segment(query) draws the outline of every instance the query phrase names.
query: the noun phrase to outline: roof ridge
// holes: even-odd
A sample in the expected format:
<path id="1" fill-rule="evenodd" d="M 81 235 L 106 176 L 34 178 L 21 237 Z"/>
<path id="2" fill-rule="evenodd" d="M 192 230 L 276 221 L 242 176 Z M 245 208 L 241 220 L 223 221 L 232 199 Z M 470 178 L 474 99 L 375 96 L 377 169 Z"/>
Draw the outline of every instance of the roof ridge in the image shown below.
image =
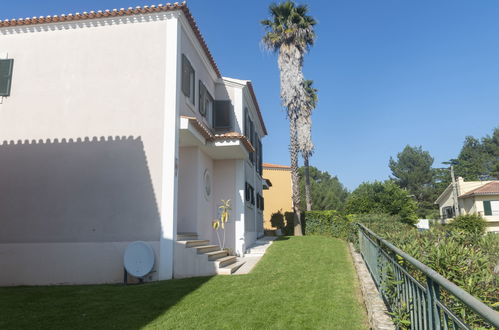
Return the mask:
<path id="1" fill-rule="evenodd" d="M 482 191 L 485 190 L 489 187 L 487 186 L 497 185 L 497 192 L 499 192 L 499 181 L 491 181 L 493 182 L 489 182 L 479 187 L 473 189 L 459 196 L 460 197 L 470 196 L 476 194 L 474 193 L 492 194 L 496 192 L 494 191 Z"/>

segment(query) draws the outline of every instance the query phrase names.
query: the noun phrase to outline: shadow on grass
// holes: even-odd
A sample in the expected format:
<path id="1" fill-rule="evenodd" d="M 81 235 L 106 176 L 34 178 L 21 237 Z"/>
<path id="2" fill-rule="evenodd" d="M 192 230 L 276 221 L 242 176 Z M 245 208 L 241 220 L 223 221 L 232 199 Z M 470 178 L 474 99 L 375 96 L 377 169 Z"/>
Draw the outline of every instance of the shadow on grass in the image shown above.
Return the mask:
<path id="1" fill-rule="evenodd" d="M 26 328 L 49 329 L 63 328 L 70 329 L 78 328 L 82 329 L 99 328 L 138 329 L 147 325 L 165 313 L 185 297 L 196 290 L 209 281 L 213 277 L 195 277 L 197 278 L 180 279 L 130 286 L 116 285 L 63 286 L 26 287 L 14 287 L 0 288 L 0 329 L 22 329 Z"/>

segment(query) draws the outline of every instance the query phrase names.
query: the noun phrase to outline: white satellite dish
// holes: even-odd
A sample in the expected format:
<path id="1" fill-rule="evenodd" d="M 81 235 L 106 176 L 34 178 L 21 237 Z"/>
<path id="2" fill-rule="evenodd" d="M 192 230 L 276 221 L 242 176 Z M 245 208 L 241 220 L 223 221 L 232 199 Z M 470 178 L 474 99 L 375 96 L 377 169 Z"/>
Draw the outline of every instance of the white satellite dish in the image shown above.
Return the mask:
<path id="1" fill-rule="evenodd" d="M 133 276 L 140 278 L 145 276 L 150 273 L 154 265 L 154 254 L 153 250 L 150 245 L 142 241 L 136 241 L 129 244 L 126 249 L 124 255 L 124 266 L 127 272 Z"/>

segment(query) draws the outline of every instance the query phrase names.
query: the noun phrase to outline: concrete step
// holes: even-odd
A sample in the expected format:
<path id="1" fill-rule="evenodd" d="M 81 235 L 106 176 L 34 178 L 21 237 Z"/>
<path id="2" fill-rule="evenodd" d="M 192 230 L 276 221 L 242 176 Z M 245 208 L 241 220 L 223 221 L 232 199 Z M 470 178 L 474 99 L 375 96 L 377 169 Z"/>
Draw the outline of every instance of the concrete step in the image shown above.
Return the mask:
<path id="1" fill-rule="evenodd" d="M 237 257 L 235 256 L 225 256 L 227 257 L 223 257 L 216 260 L 215 263 L 217 264 L 218 268 L 224 267 L 231 264 L 236 262 L 237 261 Z"/>
<path id="2" fill-rule="evenodd" d="M 204 253 L 208 256 L 208 260 L 210 261 L 214 261 L 223 257 L 227 256 L 228 254 L 228 252 L 223 250 L 216 250 L 218 251 L 214 251 L 206 253 Z"/>
<path id="3" fill-rule="evenodd" d="M 199 246 L 205 246 L 209 244 L 211 242 L 208 240 L 185 240 L 187 241 L 181 241 L 186 243 L 185 244 L 187 248 Z"/>
<path id="4" fill-rule="evenodd" d="M 222 275 L 230 275 L 237 271 L 240 267 L 244 265 L 245 262 L 243 261 L 238 261 L 227 266 L 220 268 L 217 270 L 217 274 Z"/>
<path id="5" fill-rule="evenodd" d="M 202 245 L 200 246 L 193 246 L 195 247 L 192 247 L 196 249 L 198 254 L 207 253 L 209 253 L 213 251 L 217 251 L 221 248 L 219 246 L 215 245 Z"/>
<path id="6" fill-rule="evenodd" d="M 197 240 L 198 238 L 198 234 L 196 233 L 184 232 L 180 232 L 178 233 L 177 234 L 177 241 L 193 240 Z"/>

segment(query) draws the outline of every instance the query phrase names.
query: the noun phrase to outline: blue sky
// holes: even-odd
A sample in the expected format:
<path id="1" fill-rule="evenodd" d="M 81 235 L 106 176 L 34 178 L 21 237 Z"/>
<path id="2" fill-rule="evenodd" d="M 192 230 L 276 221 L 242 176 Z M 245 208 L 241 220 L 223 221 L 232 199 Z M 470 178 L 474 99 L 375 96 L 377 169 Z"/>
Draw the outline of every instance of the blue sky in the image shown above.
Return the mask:
<path id="1" fill-rule="evenodd" d="M 309 4 L 310 12 L 318 21 L 316 44 L 306 57 L 304 70 L 306 78 L 314 80 L 319 92 L 319 102 L 314 114 L 313 138 L 317 149 L 310 163 L 335 175 L 351 190 L 363 181 L 382 180 L 389 177 L 388 159 L 402 150 L 405 145 L 422 145 L 435 159 L 435 165 L 457 156 L 465 136 L 483 137 L 499 125 L 499 0 L 420 0 L 416 1 L 388 0 L 337 0 L 329 1 L 311 0 L 298 2 Z M 279 101 L 279 75 L 275 55 L 263 49 L 260 40 L 264 32 L 259 22 L 268 16 L 268 1 L 202 0 L 189 0 L 188 4 L 223 75 L 236 78 L 252 80 L 269 133 L 264 142 L 264 161 L 272 163 L 289 164 L 288 143 L 288 124 Z M 0 3 L 0 18 L 4 19 L 156 4 L 149 1 L 135 0 L 39 1 L 17 0 Z"/>

